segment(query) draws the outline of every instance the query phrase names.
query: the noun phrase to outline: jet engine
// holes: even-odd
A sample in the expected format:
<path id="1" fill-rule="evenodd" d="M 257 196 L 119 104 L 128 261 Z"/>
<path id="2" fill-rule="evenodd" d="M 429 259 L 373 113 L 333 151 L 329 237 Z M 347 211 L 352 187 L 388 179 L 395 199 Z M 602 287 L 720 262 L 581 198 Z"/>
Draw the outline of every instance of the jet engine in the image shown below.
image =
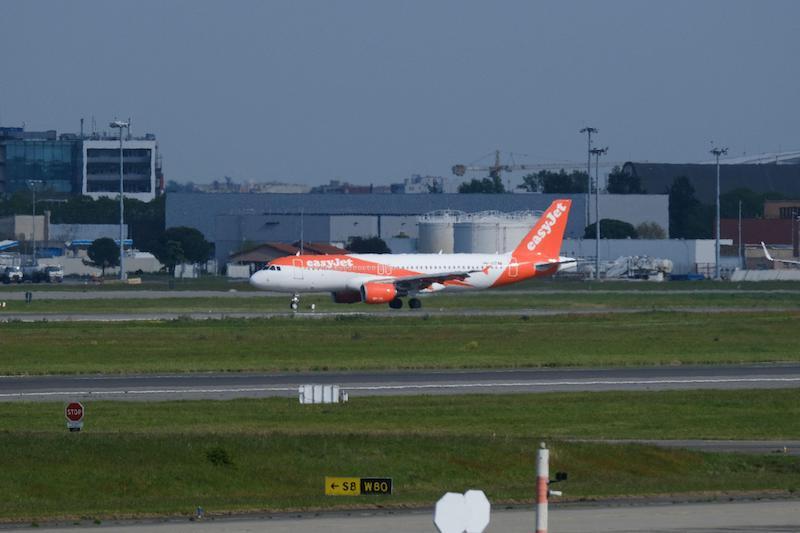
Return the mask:
<path id="1" fill-rule="evenodd" d="M 370 304 L 375 304 L 388 303 L 397 297 L 397 291 L 393 283 L 387 283 L 369 282 L 361 285 L 361 298 L 363 302 Z"/>

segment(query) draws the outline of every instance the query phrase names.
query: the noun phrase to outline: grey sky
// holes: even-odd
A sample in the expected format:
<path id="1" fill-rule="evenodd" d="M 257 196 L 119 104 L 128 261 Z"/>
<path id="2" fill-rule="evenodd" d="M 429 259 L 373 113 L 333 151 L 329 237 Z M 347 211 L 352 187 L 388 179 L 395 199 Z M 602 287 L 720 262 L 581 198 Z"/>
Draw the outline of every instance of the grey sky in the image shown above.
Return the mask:
<path id="1" fill-rule="evenodd" d="M 710 139 L 730 147 L 733 154 L 800 148 L 800 53 L 800 1 L 589 1 L 585 2 L 479 1 L 346 1 L 156 1 L 101 1 L 4 1 L 0 6 L 0 49 L 4 50 L 0 83 L 0 125 L 77 132 L 80 116 L 104 126 L 115 116 L 132 117 L 134 133 L 154 132 L 159 138 L 167 179 L 203 182 L 229 175 L 237 179 L 275 180 L 316 184 L 337 177 L 360 183 L 387 183 L 415 173 L 449 175 L 451 165 L 475 160 L 495 148 L 529 155 L 518 162 L 584 161 L 586 140 L 577 131 L 586 124 L 600 128 L 599 144 L 610 146 L 609 160 L 696 161 L 707 159 Z"/>

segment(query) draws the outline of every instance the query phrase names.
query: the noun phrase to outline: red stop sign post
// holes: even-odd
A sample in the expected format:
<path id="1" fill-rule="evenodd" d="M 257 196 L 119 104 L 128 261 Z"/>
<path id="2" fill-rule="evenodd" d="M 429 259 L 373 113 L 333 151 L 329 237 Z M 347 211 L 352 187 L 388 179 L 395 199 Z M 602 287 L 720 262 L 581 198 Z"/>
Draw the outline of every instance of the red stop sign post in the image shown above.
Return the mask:
<path id="1" fill-rule="evenodd" d="M 83 428 L 84 408 L 80 402 L 69 402 L 65 408 L 65 416 L 67 420 L 67 426 L 70 431 L 79 431 Z"/>

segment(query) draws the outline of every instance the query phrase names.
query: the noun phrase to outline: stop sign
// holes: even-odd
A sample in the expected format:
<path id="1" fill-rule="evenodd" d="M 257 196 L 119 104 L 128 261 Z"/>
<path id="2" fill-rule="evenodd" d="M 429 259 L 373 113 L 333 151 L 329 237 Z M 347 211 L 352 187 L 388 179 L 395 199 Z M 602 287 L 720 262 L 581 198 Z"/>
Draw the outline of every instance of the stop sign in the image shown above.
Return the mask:
<path id="1" fill-rule="evenodd" d="M 84 414 L 84 410 L 83 405 L 79 402 L 70 402 L 65 408 L 65 416 L 68 421 L 73 422 L 82 422 Z"/>

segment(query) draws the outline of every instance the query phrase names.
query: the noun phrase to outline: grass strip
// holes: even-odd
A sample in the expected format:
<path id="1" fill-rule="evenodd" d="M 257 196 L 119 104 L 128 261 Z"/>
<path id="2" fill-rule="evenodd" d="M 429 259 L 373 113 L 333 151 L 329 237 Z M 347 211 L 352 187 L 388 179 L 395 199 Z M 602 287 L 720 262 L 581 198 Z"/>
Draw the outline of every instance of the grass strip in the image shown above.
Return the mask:
<path id="1" fill-rule="evenodd" d="M 276 398 L 214 401 L 131 402 L 85 401 L 87 432 L 92 433 L 230 433 L 261 434 L 279 431 L 294 434 L 430 435 L 447 437 L 480 436 L 615 439 L 800 439 L 800 403 L 796 389 L 768 390 L 703 390 L 648 392 L 604 392 L 431 396 L 387 396 L 351 399 L 350 403 L 338 405 L 300 405 L 296 399 Z M 0 404 L 0 430 L 9 432 L 63 433 L 64 423 L 62 403 L 15 402 Z"/>
<path id="2" fill-rule="evenodd" d="M 800 295 L 786 292 L 768 295 L 747 293 L 682 293 L 635 291 L 602 293 L 550 294 L 543 291 L 535 293 L 510 293 L 506 292 L 450 294 L 436 294 L 424 298 L 424 307 L 428 309 L 469 309 L 504 310 L 555 310 L 600 311 L 620 308 L 661 310 L 668 308 L 721 308 L 758 309 L 777 308 L 800 309 Z M 86 314 L 109 313 L 146 313 L 165 312 L 188 313 L 263 312 L 289 311 L 289 296 L 165 298 L 152 299 L 138 298 L 132 293 L 130 299 L 94 299 L 68 300 L 36 298 L 30 304 L 20 300 L 9 301 L 1 313 L 69 313 Z M 318 312 L 354 312 L 369 313 L 388 309 L 385 305 L 368 305 L 364 304 L 342 305 L 333 303 L 329 295 L 303 295 L 302 308 L 307 309 L 313 304 Z M 405 314 L 412 312 L 407 309 L 396 313 Z"/>
<path id="3" fill-rule="evenodd" d="M 190 514 L 198 504 L 211 513 L 333 508 L 345 506 L 430 506 L 444 491 L 482 487 L 493 502 L 533 502 L 535 450 L 542 437 L 551 444 L 551 469 L 568 471 L 571 479 L 561 487 L 569 499 L 770 490 L 788 494 L 800 490 L 800 458 L 781 455 L 713 454 L 635 445 L 616 445 L 564 442 L 558 438 L 797 438 L 800 433 L 800 410 L 794 390 L 766 391 L 709 391 L 435 397 L 395 397 L 355 399 L 344 405 L 304 406 L 287 399 L 142 403 L 86 402 L 86 430 L 78 435 L 65 432 L 62 403 L 0 404 L 0 453 L 4 460 L 0 486 L 0 519 L 21 521 L 54 518 L 99 518 Z M 392 476 L 395 494 L 388 497 L 334 498 L 323 496 L 323 476 Z"/>
<path id="4" fill-rule="evenodd" d="M 652 313 L 629 315 L 558 316 L 546 317 L 431 317 L 424 315 L 406 320 L 371 317 L 341 317 L 337 319 L 295 320 L 288 318 L 250 320 L 133 322 L 121 323 L 0 323 L 0 374 L 93 373 L 227 371 L 256 371 L 490 368 L 557 366 L 649 365 L 722 363 L 791 362 L 800 360 L 800 337 L 795 333 L 800 312 L 715 314 Z"/>
<path id="5" fill-rule="evenodd" d="M 463 491 L 480 486 L 494 503 L 532 503 L 535 492 L 534 462 L 537 439 L 409 436 L 249 435 L 187 434 L 179 435 L 86 435 L 39 436 L 16 435 L 0 437 L 0 453 L 13 460 L 0 479 L 0 519 L 25 520 L 127 517 L 162 515 L 190 515 L 198 505 L 210 513 L 322 509 L 348 506 L 371 507 L 431 506 L 445 491 Z M 738 491 L 772 491 L 792 493 L 800 489 L 800 458 L 784 456 L 745 456 L 701 453 L 633 445 L 612 445 L 552 442 L 551 469 L 569 471 L 570 481 L 560 486 L 569 499 Z M 335 498 L 323 496 L 324 475 L 393 477 L 395 494 L 383 497 Z"/>

